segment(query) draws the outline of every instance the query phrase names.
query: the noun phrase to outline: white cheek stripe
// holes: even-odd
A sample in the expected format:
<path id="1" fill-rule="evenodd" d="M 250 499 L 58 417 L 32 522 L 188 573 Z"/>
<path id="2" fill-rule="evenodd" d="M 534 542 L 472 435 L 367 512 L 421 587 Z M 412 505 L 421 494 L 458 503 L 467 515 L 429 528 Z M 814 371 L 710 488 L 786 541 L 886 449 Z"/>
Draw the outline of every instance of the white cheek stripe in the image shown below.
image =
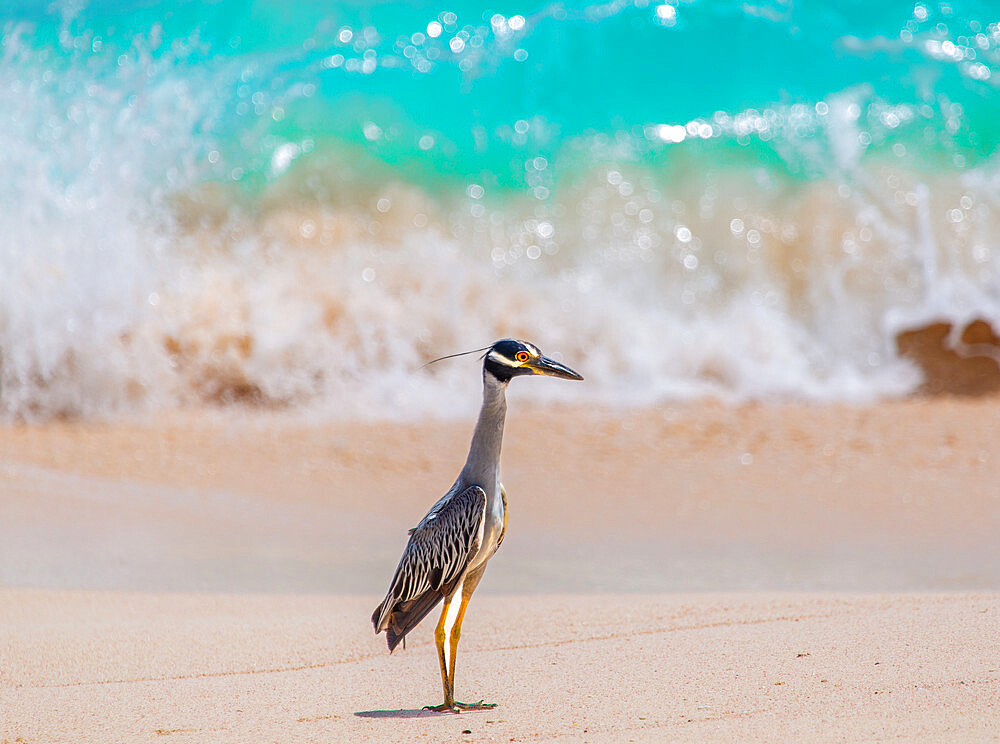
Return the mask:
<path id="1" fill-rule="evenodd" d="M 499 363 L 512 367 L 519 367 L 520 363 L 510 359 L 496 351 L 491 351 L 489 355 L 490 357 Z"/>

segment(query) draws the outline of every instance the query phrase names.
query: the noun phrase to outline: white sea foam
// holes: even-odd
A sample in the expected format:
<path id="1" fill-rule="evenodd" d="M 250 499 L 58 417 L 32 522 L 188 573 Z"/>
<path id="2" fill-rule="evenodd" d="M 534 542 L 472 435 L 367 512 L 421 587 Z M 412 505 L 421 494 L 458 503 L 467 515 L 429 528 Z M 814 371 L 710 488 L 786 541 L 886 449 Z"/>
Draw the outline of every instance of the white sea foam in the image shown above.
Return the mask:
<path id="1" fill-rule="evenodd" d="M 920 383 L 919 372 L 895 350 L 898 333 L 942 320 L 961 328 L 978 317 L 1000 328 L 1000 175 L 995 160 L 939 175 L 865 157 L 862 133 L 855 113 L 874 110 L 865 89 L 838 94 L 816 110 L 803 106 L 734 115 L 669 127 L 670 137 L 633 138 L 581 137 L 566 144 L 570 166 L 532 157 L 527 196 L 502 198 L 477 183 L 435 194 L 380 172 L 366 181 L 348 152 L 313 151 L 313 141 L 292 143 L 268 134 L 253 142 L 269 183 L 258 195 L 217 184 L 232 174 L 214 133 L 215 97 L 190 72 L 176 77 L 169 56 L 109 72 L 75 62 L 55 75 L 18 51 L 15 34 L 7 33 L 0 73 L 0 92 L 9 104 L 0 113 L 0 411 L 7 418 L 94 415 L 178 405 L 255 402 L 344 417 L 464 413 L 479 384 L 470 359 L 418 370 L 423 361 L 509 336 L 526 337 L 586 375 L 586 384 L 520 384 L 513 394 L 547 400 L 640 404 L 710 395 L 733 401 L 767 398 L 864 401 L 908 393 Z M 661 174 L 644 159 L 643 148 L 684 147 L 699 139 L 768 136 L 781 156 L 810 175 L 788 183 L 781 172 L 703 160 L 697 172 Z"/>
<path id="2" fill-rule="evenodd" d="M 781 224 L 795 223 L 800 234 L 820 229 L 805 218 L 839 200 L 830 187 L 799 204 L 795 213 L 775 215 L 766 204 L 742 210 L 743 236 L 732 236 L 729 217 L 685 218 L 693 238 L 661 224 L 659 249 L 646 253 L 627 230 L 618 243 L 604 235 L 585 245 L 566 240 L 548 260 L 532 260 L 517 247 L 539 235 L 529 224 L 507 241 L 507 253 L 445 234 L 439 224 L 396 231 L 377 240 L 362 234 L 370 216 L 360 213 L 347 223 L 330 209 L 280 211 L 265 221 L 248 217 L 211 229 L 182 230 L 161 214 L 148 221 L 126 193 L 101 213 L 52 213 L 43 220 L 9 219 L 1 269 L 2 408 L 7 416 L 90 415 L 146 407 L 253 400 L 310 409 L 327 416 L 406 417 L 430 412 L 450 416 L 476 397 L 473 361 L 454 361 L 418 372 L 422 361 L 509 335 L 527 337 L 585 373 L 587 385 L 522 384 L 515 394 L 532 398 L 638 404 L 711 395 L 732 401 L 766 398 L 863 401 L 910 392 L 920 381 L 916 369 L 896 355 L 895 334 L 943 318 L 962 324 L 977 317 L 999 320 L 993 258 L 975 260 L 975 245 L 948 234 L 948 247 L 937 234 L 946 229 L 925 195 L 906 213 L 915 219 L 912 230 L 870 220 L 872 236 L 860 256 L 812 238 L 782 243 Z M 703 258 L 692 271 L 680 256 L 694 242 Z M 555 220 L 554 235 L 586 229 Z M 961 190 L 979 198 L 991 181 Z M 972 233 L 987 233 L 971 209 Z M 673 225 L 676 205 L 661 219 Z M 759 231 L 756 249 L 745 234 Z"/>

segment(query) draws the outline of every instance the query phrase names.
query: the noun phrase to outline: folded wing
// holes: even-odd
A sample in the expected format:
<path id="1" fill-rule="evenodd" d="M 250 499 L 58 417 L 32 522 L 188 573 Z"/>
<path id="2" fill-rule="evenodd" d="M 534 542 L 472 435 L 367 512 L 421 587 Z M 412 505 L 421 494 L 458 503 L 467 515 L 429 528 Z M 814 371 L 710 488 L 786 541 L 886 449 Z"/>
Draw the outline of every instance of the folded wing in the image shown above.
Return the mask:
<path id="1" fill-rule="evenodd" d="M 390 651 L 445 597 L 452 592 L 479 548 L 485 519 L 486 493 L 481 487 L 473 485 L 466 488 L 445 502 L 437 511 L 430 514 L 412 532 L 384 600 L 374 611 L 372 619 L 376 634 L 385 630 Z"/>

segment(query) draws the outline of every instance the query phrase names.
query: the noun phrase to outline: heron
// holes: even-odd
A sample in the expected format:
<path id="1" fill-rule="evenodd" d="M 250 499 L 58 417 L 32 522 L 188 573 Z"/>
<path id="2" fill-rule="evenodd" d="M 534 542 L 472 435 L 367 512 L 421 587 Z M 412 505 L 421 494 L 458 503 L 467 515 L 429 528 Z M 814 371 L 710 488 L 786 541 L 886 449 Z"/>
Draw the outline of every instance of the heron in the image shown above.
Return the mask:
<path id="1" fill-rule="evenodd" d="M 420 522 L 409 531 L 409 538 L 383 601 L 373 610 L 372 621 L 376 635 L 385 631 L 390 654 L 439 602 L 444 601 L 435 636 L 444 695 L 443 704 L 424 706 L 427 710 L 456 712 L 494 708 L 496 703 L 464 703 L 454 700 L 454 682 L 456 653 L 467 606 L 490 560 L 504 540 L 508 521 L 508 498 L 500 480 L 500 455 L 506 412 L 506 387 L 515 376 L 542 375 L 581 381 L 583 377 L 565 365 L 543 355 L 537 346 L 522 340 L 502 339 L 483 349 L 483 390 L 483 400 L 466 461 L 452 487 L 434 504 Z"/>

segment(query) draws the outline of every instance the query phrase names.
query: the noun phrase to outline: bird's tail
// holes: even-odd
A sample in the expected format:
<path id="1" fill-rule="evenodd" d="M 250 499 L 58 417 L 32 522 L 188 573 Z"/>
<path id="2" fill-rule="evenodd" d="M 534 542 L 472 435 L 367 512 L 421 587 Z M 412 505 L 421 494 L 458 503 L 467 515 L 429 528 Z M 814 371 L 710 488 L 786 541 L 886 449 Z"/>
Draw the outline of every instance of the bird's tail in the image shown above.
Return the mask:
<path id="1" fill-rule="evenodd" d="M 375 633 L 377 635 L 387 628 L 389 619 L 386 611 L 386 607 L 390 600 L 388 595 L 374 610 L 371 618 Z"/>
<path id="2" fill-rule="evenodd" d="M 418 597 L 391 608 L 386 607 L 387 598 L 373 612 L 372 620 L 376 635 L 385 629 L 387 637 L 387 643 L 390 653 L 405 639 L 406 634 L 420 623 L 423 619 L 442 599 L 442 594 L 437 591 L 429 590 Z"/>

